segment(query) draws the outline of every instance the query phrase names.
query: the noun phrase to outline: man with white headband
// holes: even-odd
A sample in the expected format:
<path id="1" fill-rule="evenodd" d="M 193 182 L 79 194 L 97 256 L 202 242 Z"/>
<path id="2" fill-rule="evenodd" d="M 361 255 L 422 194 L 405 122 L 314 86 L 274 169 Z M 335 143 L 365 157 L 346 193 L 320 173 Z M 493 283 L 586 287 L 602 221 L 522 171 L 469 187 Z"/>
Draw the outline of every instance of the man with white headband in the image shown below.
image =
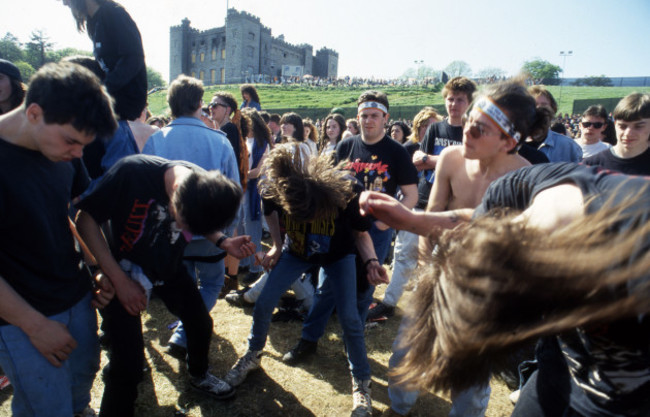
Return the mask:
<path id="1" fill-rule="evenodd" d="M 376 91 L 366 91 L 358 99 L 358 118 L 360 126 L 360 134 L 344 139 L 336 146 L 336 157 L 338 161 L 348 161 L 345 166 L 363 185 L 366 190 L 380 192 L 395 197 L 398 187 L 403 195 L 402 203 L 411 209 L 417 201 L 417 172 L 406 149 L 388 136 L 385 132 L 385 126 L 389 117 L 389 104 L 386 94 Z M 316 351 L 316 343 L 324 333 L 327 322 L 334 308 L 334 294 L 331 288 L 319 288 L 314 298 L 314 304 L 304 324 L 300 342 L 283 358 L 287 363 L 295 364 Z M 374 286 L 369 283 L 365 273 L 368 263 L 357 263 L 357 295 L 360 320 L 365 322 L 374 291 Z M 372 408 L 370 401 L 370 374 L 365 378 L 354 378 L 353 385 L 355 404 L 352 416 L 370 416 Z M 391 228 L 382 222 L 375 221 L 369 232 L 378 258 L 372 261 L 383 264 L 389 249 L 393 232 Z"/>
<path id="2" fill-rule="evenodd" d="M 442 151 L 437 162 L 435 179 L 426 212 L 443 212 L 431 225 L 435 231 L 453 228 L 462 222 L 470 220 L 474 209 L 479 205 L 486 190 L 493 181 L 511 171 L 531 164 L 517 153 L 522 140 L 533 133 L 546 131 L 550 122 L 550 111 L 536 108 L 534 98 L 527 92 L 525 87 L 515 83 L 496 84 L 476 101 L 463 128 L 463 146 L 449 146 Z M 484 416 L 490 393 L 490 386 L 476 386 L 462 392 L 452 392 L 452 407 L 449 416 Z M 406 415 L 414 405 L 418 395 L 418 391 L 408 391 L 389 380 L 389 397 L 392 405 L 385 415 L 394 416 Z M 393 352 L 389 364 L 391 369 L 395 368 L 409 349 L 400 345 L 402 331 L 408 325 L 404 320 L 393 346 Z M 422 253 L 431 253 L 436 241 L 424 240 L 429 244 L 419 248 Z M 537 117 L 537 113 L 543 113 L 543 117 Z"/>

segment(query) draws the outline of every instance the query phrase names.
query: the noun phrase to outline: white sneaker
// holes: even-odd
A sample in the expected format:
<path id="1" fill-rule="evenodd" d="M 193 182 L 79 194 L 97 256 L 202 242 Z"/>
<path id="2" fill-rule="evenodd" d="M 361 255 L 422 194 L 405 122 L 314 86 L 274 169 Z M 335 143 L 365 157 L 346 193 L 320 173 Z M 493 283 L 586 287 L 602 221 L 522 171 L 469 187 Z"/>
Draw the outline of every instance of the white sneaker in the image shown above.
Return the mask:
<path id="1" fill-rule="evenodd" d="M 353 410 L 350 417 L 372 417 L 371 391 L 371 379 L 363 380 L 359 380 L 353 377 Z"/>
<path id="2" fill-rule="evenodd" d="M 225 378 L 225 381 L 232 386 L 235 387 L 241 384 L 249 373 L 254 370 L 259 369 L 261 361 L 262 351 L 253 351 L 249 350 L 245 355 L 240 358 L 227 374 Z"/>
<path id="3" fill-rule="evenodd" d="M 232 397 L 235 393 L 235 389 L 223 380 L 207 372 L 204 377 L 192 377 L 190 380 L 191 387 L 198 391 L 211 396 L 216 399 L 220 400 Z"/>

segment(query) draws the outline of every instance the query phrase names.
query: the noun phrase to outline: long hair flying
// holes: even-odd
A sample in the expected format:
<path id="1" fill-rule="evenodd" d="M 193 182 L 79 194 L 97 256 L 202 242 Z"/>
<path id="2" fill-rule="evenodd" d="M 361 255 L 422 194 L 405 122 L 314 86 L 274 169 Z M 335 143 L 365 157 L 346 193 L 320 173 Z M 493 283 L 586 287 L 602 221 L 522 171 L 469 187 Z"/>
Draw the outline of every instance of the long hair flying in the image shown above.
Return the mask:
<path id="1" fill-rule="evenodd" d="M 262 178 L 259 184 L 260 194 L 265 198 L 271 199 L 290 215 L 299 221 L 310 221 L 317 218 L 323 218 L 337 214 L 340 209 L 344 209 L 355 194 L 353 189 L 354 179 L 340 166 L 335 166 L 332 158 L 328 155 L 313 156 L 308 158 L 301 158 L 298 145 L 284 145 L 275 147 L 265 159 L 262 169 Z"/>
<path id="2" fill-rule="evenodd" d="M 496 373 L 511 353 L 523 344 L 543 336 L 554 335 L 582 326 L 628 318 L 650 311 L 650 285 L 647 276 L 650 269 L 650 223 L 647 209 L 634 204 L 636 198 L 630 198 L 625 204 L 613 206 L 611 202 L 599 210 L 552 232 L 538 230 L 513 219 L 512 214 L 502 213 L 489 215 L 443 234 L 431 269 L 422 276 L 411 302 L 410 326 L 402 343 L 410 349 L 393 374 L 398 383 L 413 387 L 423 387 L 446 391 L 451 389 L 460 390 L 489 379 L 490 373 Z M 621 225 L 634 225 L 621 232 Z"/>

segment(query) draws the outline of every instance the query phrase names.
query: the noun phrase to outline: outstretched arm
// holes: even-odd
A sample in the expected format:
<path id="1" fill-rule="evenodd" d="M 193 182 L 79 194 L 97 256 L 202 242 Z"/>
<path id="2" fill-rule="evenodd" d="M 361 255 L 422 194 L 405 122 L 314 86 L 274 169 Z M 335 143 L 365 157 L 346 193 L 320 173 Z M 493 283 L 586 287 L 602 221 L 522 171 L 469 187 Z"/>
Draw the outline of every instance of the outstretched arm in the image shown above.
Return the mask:
<path id="1" fill-rule="evenodd" d="M 473 209 L 463 209 L 440 212 L 413 212 L 394 198 L 381 193 L 369 191 L 366 191 L 361 194 L 360 201 L 361 212 L 364 216 L 370 214 L 379 220 L 398 230 L 405 230 L 426 237 L 439 234 L 442 230 L 455 228 L 459 223 L 470 220 L 473 213 Z"/>

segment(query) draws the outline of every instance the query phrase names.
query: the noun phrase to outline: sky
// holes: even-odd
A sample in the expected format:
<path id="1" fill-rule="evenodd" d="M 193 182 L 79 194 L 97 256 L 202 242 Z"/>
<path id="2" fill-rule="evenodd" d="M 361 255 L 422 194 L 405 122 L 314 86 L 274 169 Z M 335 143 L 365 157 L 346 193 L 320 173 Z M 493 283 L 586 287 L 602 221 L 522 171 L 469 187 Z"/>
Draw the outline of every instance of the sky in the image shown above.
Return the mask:
<path id="1" fill-rule="evenodd" d="M 348 0 L 120 0 L 138 26 L 142 35 L 147 64 L 161 73 L 166 80 L 169 75 L 169 27 L 180 24 L 186 16 L 193 27 L 202 30 L 224 26 L 227 7 L 244 10 L 260 17 L 262 24 L 272 29 L 273 36 L 284 35 L 286 41 L 294 44 L 309 43 L 317 50 L 324 46 L 339 52 L 339 75 L 381 78 L 397 78 L 409 69 L 422 65 L 438 70 L 444 69 L 451 61 L 462 60 L 468 63 L 475 74 L 488 67 L 498 67 L 510 75 L 516 75 L 525 61 L 540 58 L 564 68 L 563 76 L 570 78 L 604 74 L 610 77 L 633 76 L 650 76 L 650 0 L 543 0 L 535 2 L 527 0 L 378 0 L 370 1 Z M 28 42 L 30 34 L 35 29 L 43 30 L 58 49 L 70 47 L 91 51 L 91 43 L 86 34 L 78 33 L 69 9 L 58 0 L 6 1 L 0 8 L 0 37 L 9 31 L 22 42 Z M 562 57 L 560 51 L 572 51 L 572 56 Z"/>

